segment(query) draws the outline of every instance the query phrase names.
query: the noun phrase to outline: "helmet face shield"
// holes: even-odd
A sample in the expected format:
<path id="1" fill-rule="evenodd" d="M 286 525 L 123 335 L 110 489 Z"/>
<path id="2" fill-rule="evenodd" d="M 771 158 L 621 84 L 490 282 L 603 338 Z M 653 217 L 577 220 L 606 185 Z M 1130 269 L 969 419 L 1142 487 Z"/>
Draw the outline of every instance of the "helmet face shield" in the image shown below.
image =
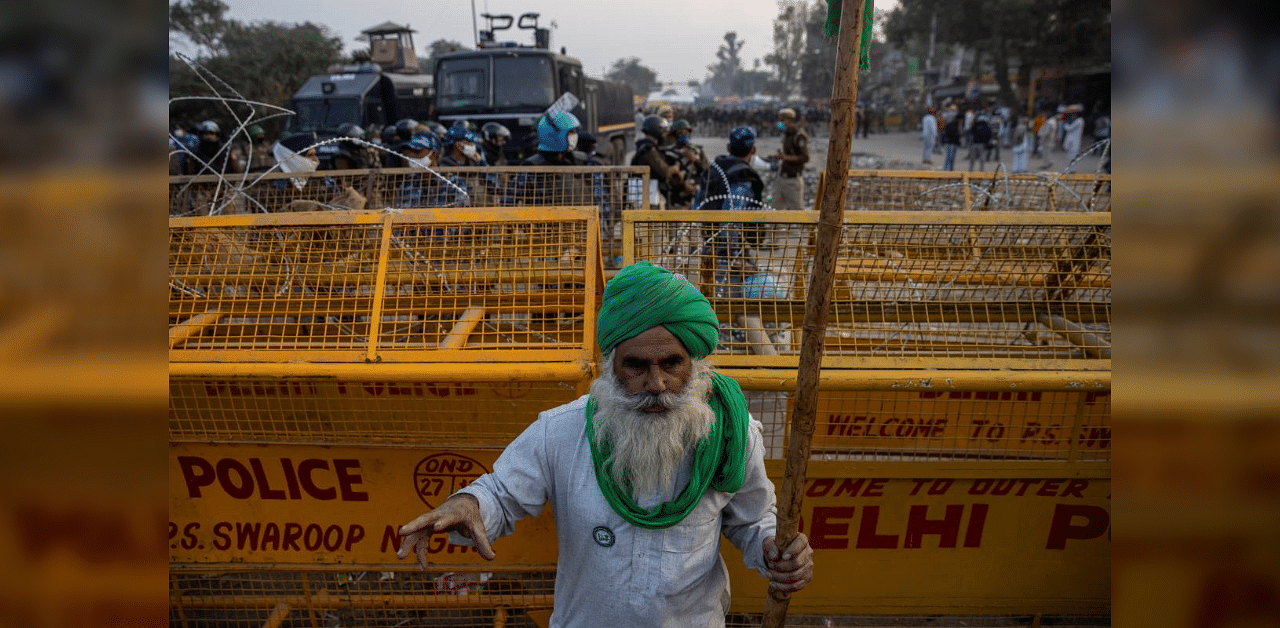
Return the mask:
<path id="1" fill-rule="evenodd" d="M 481 129 L 483 140 L 496 146 L 503 146 L 511 136 L 510 131 L 504 126 L 496 122 L 488 122 Z"/>
<path id="2" fill-rule="evenodd" d="M 645 118 L 642 124 L 642 132 L 647 135 L 656 139 L 662 139 L 665 135 L 670 127 L 669 123 L 665 118 L 655 115 L 650 115 Z"/>

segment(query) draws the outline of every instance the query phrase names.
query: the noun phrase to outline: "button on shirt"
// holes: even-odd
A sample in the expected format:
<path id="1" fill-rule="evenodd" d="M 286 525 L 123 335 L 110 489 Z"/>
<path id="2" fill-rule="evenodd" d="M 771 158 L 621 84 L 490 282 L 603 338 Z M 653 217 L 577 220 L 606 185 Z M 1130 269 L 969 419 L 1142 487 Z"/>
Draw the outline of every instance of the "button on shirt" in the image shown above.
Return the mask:
<path id="1" fill-rule="evenodd" d="M 696 508 L 680 523 L 667 529 L 653 530 L 634 527 L 612 510 L 599 489 L 585 430 L 585 397 L 545 412 L 503 451 L 492 471 L 460 491 L 477 497 L 490 541 L 513 533 L 517 520 L 538 514 L 549 502 L 555 513 L 559 555 L 551 626 L 723 626 L 730 599 L 728 571 L 718 552 L 721 532 L 742 552 L 745 565 L 764 576 L 768 573 L 761 553 L 764 539 L 775 534 L 776 511 L 773 485 L 766 476 L 763 461 L 762 427 L 758 421 L 750 419 L 746 473 L 743 488 L 730 495 L 709 488 Z M 637 501 L 647 509 L 676 496 L 674 488 L 670 494 L 643 496 Z M 688 483 L 689 459 L 685 462 L 675 484 L 682 489 Z M 454 533 L 451 542 L 470 545 L 470 541 Z"/>

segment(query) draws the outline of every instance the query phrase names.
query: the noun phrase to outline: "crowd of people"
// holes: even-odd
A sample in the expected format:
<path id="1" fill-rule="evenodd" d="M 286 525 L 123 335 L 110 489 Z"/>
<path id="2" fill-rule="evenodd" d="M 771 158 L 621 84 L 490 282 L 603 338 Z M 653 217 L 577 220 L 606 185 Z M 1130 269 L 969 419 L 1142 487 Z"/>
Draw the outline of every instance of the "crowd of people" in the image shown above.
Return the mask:
<path id="1" fill-rule="evenodd" d="M 462 121 L 448 129 L 436 122 L 422 122 L 406 117 L 393 125 L 365 130 L 353 123 L 342 124 L 332 140 L 321 142 L 314 133 L 294 133 L 278 138 L 269 138 L 261 125 L 251 124 L 229 137 L 214 120 L 205 120 L 191 127 L 179 123 L 172 126 L 169 139 L 169 171 L 171 175 L 258 173 L 276 170 L 287 172 L 362 169 L 373 167 L 470 166 L 509 165 L 502 148 L 511 137 L 510 131 L 499 123 L 488 123 L 478 130 L 473 123 Z M 302 156 L 312 163 L 313 167 L 302 161 L 284 162 L 297 151 L 289 145 L 314 147 L 315 151 L 303 151 Z M 597 156 L 584 152 L 578 158 L 583 163 L 600 162 Z M 584 146 L 589 144 L 587 134 L 583 133 Z"/>
<path id="2" fill-rule="evenodd" d="M 803 116 L 793 108 L 770 110 L 774 118 L 767 120 L 751 117 L 757 124 L 739 124 L 725 131 L 727 153 L 711 161 L 703 147 L 691 141 L 695 125 L 686 118 L 677 118 L 677 108 L 662 103 L 650 109 L 650 113 L 637 111 L 635 149 L 631 165 L 648 167 L 650 176 L 650 206 L 661 208 L 721 208 L 714 202 L 717 191 L 742 199 L 733 209 L 763 208 L 767 205 L 783 209 L 803 209 L 803 169 L 808 160 L 808 135 L 801 127 Z M 748 195 L 727 191 L 733 187 L 727 180 L 743 177 L 748 170 L 758 178 L 759 173 L 776 172 L 771 203 L 766 203 L 762 183 L 756 194 Z M 754 154 L 754 141 L 762 132 L 781 136 L 783 149 L 767 157 Z M 736 168 L 745 174 L 730 176 L 725 160 L 733 160 Z M 746 150 L 749 143 L 751 154 L 735 154 Z M 714 130 L 703 135 L 718 135 Z"/>
<path id="3" fill-rule="evenodd" d="M 774 127 L 774 122 L 782 109 L 789 109 L 796 112 L 798 121 L 810 130 L 827 129 L 832 115 L 828 103 L 820 102 L 788 104 L 747 102 L 696 107 L 678 104 L 672 105 L 675 109 L 675 117 L 688 120 L 700 129 L 702 134 L 720 137 L 727 137 L 732 129 L 743 126 L 758 129 L 762 135 L 769 136 L 781 135 Z"/>
<path id="4" fill-rule="evenodd" d="M 921 123 L 923 149 L 922 164 L 933 164 L 934 155 L 943 155 L 942 170 L 955 170 L 956 155 L 964 148 L 969 170 L 983 171 L 988 161 L 999 161 L 1001 147 L 1010 149 L 1012 157 L 1010 169 L 1013 173 L 1028 172 L 1031 157 L 1046 159 L 1039 169 L 1052 168 L 1051 155 L 1061 154 L 1065 160 L 1064 172 L 1072 172 L 1083 147 L 1087 128 L 1094 141 L 1109 139 L 1111 124 L 1108 110 L 1100 105 L 1087 120 L 1082 105 L 1075 104 L 1039 109 L 1036 116 L 1029 119 L 1011 108 L 992 101 L 987 103 L 945 102 L 940 113 L 934 106 L 928 106 Z M 1102 168 L 1110 173 L 1109 154 Z"/>

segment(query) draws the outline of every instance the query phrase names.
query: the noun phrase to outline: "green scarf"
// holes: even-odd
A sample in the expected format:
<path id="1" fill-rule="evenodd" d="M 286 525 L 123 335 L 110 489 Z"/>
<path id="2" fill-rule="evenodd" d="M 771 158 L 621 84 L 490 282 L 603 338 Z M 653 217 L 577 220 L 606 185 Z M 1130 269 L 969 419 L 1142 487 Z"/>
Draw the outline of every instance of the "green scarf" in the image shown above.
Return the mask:
<path id="1" fill-rule="evenodd" d="M 666 529 L 679 523 L 695 508 L 709 487 L 724 493 L 732 493 L 741 489 L 745 478 L 746 450 L 748 431 L 748 413 L 743 392 L 735 380 L 713 372 L 715 385 L 708 399 L 717 419 L 709 435 L 697 445 L 688 484 L 675 500 L 662 503 L 652 510 L 644 510 L 634 500 L 629 486 L 617 486 L 604 462 L 612 452 L 597 448 L 593 424 L 595 401 L 589 399 L 586 410 L 586 426 L 597 482 L 604 496 L 614 511 L 630 524 L 645 529 Z"/>

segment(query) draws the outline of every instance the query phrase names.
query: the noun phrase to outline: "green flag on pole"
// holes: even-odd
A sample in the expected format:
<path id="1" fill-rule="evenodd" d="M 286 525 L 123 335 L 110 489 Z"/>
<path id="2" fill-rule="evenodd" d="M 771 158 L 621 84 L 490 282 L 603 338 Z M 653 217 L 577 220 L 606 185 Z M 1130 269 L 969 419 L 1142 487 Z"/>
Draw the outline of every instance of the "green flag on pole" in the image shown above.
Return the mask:
<path id="1" fill-rule="evenodd" d="M 862 32 L 863 34 L 859 54 L 859 63 L 860 71 L 870 71 L 870 45 L 872 38 L 872 32 L 874 16 L 874 5 L 873 0 L 864 0 Z M 824 35 L 828 38 L 838 41 L 843 0 L 827 0 L 828 14 L 823 30 Z"/>

